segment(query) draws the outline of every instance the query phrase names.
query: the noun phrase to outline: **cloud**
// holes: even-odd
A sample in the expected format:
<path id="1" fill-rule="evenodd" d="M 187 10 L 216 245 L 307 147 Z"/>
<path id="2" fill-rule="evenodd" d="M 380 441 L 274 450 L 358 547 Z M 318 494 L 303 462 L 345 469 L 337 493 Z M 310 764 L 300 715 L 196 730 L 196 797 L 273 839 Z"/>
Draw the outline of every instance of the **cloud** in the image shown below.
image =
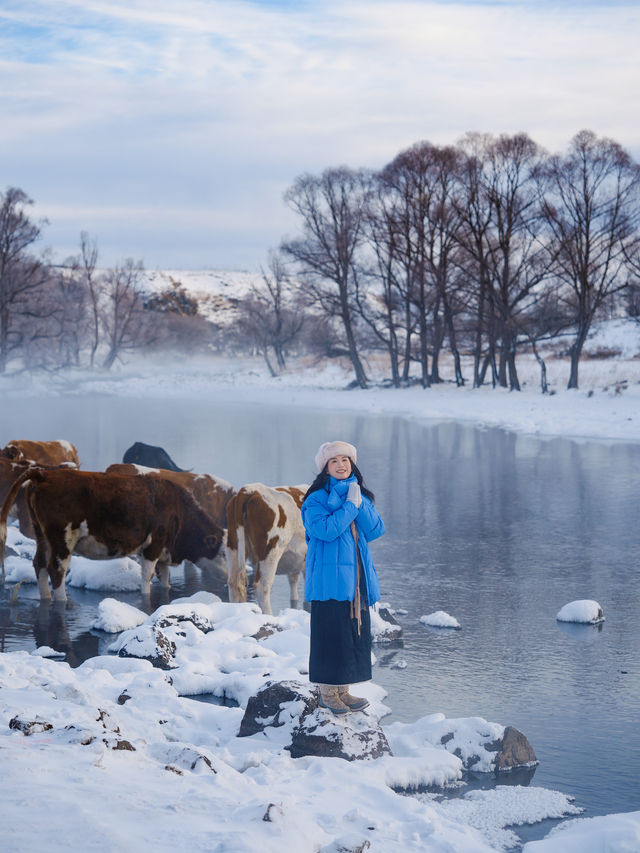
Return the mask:
<path id="1" fill-rule="evenodd" d="M 467 131 L 512 132 L 524 130 L 555 151 L 583 126 L 613 137 L 637 154 L 640 146 L 636 115 L 638 9 L 633 6 L 413 2 L 273 3 L 136 0 L 126 2 L 6 0 L 0 14 L 0 116 L 4 131 L 0 146 L 5 182 L 22 186 L 46 209 L 102 209 L 99 225 L 113 236 L 109 251 L 117 252 L 119 218 L 135 229 L 134 211 L 149 210 L 144 223 L 157 221 L 158 241 L 146 224 L 141 246 L 150 263 L 168 251 L 161 210 L 179 211 L 184 221 L 191 221 L 189 211 L 211 211 L 211 228 L 226 235 L 226 242 L 250 253 L 244 260 L 220 239 L 209 265 L 257 266 L 275 235 L 270 223 L 289 222 L 281 194 L 300 171 L 315 171 L 339 163 L 377 167 L 420 138 L 450 144 Z M 174 240 L 175 266 L 180 264 L 180 241 Z M 205 257 L 211 245 L 204 236 L 199 256 Z M 50 236 L 63 234 L 51 217 Z M 131 217 L 111 213 L 129 209 Z"/>

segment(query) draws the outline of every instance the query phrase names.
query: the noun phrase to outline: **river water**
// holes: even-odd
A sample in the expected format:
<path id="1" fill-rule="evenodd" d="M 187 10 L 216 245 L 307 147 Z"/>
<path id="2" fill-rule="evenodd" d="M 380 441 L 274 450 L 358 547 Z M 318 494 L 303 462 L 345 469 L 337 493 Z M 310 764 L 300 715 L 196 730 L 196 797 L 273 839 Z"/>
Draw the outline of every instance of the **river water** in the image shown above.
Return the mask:
<path id="1" fill-rule="evenodd" d="M 573 795 L 587 816 L 640 809 L 640 645 L 638 472 L 640 468 L 640 445 L 536 438 L 451 423 L 410 421 L 402 418 L 202 400 L 174 402 L 98 397 L 8 400 L 0 413 L 0 444 L 12 438 L 66 438 L 76 443 L 84 469 L 102 470 L 136 440 L 163 446 L 180 466 L 221 476 L 237 486 L 256 480 L 275 485 L 309 482 L 313 475 L 313 456 L 320 442 L 340 437 L 357 444 L 359 464 L 387 526 L 387 534 L 371 546 L 384 598 L 396 611 L 405 633 L 402 648 L 377 648 L 373 679 L 387 689 L 393 719 L 411 721 L 428 713 L 442 712 L 449 717 L 478 716 L 520 729 L 527 735 L 541 763 L 532 775 L 502 780 L 554 788 Z M 89 629 L 102 594 L 72 589 L 64 611 L 38 603 L 36 586 L 22 586 L 17 604 L 10 604 L 7 590 L 0 601 L 0 648 L 4 651 L 46 644 L 65 650 L 72 666 L 106 649 L 112 638 Z M 582 598 L 597 599 L 607 617 L 603 627 L 561 625 L 554 617 L 563 604 Z M 172 573 L 172 597 L 204 587 L 225 597 L 224 583 L 217 575 L 182 568 Z M 420 615 L 445 609 L 462 624 L 462 631 L 432 630 L 420 624 Z M 288 605 L 288 583 L 277 577 L 272 596 L 274 611 Z M 524 840 L 544 835 L 546 827 L 517 830 Z M 141 607 L 140 595 L 126 592 L 115 596 Z M 161 604 L 160 590 L 153 587 L 151 605 Z"/>

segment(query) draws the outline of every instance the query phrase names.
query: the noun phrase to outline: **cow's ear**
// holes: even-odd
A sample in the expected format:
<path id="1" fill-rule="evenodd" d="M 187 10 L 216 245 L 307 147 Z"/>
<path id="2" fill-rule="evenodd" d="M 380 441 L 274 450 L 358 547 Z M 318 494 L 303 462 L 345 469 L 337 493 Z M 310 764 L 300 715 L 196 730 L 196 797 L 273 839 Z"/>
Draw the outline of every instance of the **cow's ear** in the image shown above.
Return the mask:
<path id="1" fill-rule="evenodd" d="M 207 546 L 212 547 L 221 543 L 221 538 L 219 534 L 208 534 L 205 538 L 205 542 Z"/>

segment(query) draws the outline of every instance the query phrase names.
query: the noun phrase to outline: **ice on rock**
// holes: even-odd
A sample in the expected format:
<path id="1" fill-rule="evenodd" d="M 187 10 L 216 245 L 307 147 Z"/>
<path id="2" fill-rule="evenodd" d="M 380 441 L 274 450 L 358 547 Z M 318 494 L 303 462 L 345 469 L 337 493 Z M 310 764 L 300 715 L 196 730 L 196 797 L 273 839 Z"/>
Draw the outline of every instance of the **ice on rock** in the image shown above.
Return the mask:
<path id="1" fill-rule="evenodd" d="M 601 624 L 605 619 L 603 610 L 598 601 L 588 600 L 576 600 L 565 605 L 558 613 L 556 617 L 558 621 L 565 622 L 587 624 Z"/>

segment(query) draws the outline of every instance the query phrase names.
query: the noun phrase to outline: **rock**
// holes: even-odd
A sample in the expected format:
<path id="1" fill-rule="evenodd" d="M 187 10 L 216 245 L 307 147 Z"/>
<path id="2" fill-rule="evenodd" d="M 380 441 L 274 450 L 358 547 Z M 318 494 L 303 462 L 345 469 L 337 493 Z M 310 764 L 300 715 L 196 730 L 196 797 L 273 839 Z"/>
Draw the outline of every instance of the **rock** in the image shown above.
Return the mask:
<path id="1" fill-rule="evenodd" d="M 292 733 L 292 742 L 289 748 L 290 754 L 295 758 L 306 756 L 339 757 L 350 761 L 366 759 L 374 759 L 391 752 L 386 736 L 378 724 L 364 714 L 351 714 L 338 720 L 328 711 L 319 709 L 303 717 Z"/>
<path id="2" fill-rule="evenodd" d="M 42 733 L 43 732 L 53 730 L 53 725 L 47 721 L 42 719 L 36 715 L 35 719 L 30 721 L 24 720 L 17 716 L 13 717 L 9 722 L 9 729 L 20 731 L 26 736 Z"/>
<path id="3" fill-rule="evenodd" d="M 370 612 L 372 641 L 376 643 L 394 643 L 402 638 L 403 634 L 403 629 L 388 609 L 384 607 L 379 607 L 378 609 L 372 608 Z"/>
<path id="4" fill-rule="evenodd" d="M 214 630 L 213 622 L 195 611 L 187 614 L 170 614 L 162 615 L 155 623 L 156 627 L 162 629 L 179 627 L 187 623 L 191 624 L 200 631 L 206 634 Z"/>
<path id="5" fill-rule="evenodd" d="M 484 745 L 488 751 L 497 753 L 494 762 L 494 769 L 495 773 L 537 763 L 537 758 L 526 736 L 514 727 L 506 726 L 502 739 Z"/>
<path id="6" fill-rule="evenodd" d="M 136 658 L 148 660 L 156 667 L 166 670 L 176 668 L 175 659 L 176 645 L 158 626 L 143 625 L 133 631 L 127 632 L 127 637 L 118 650 L 118 656 Z"/>
<path id="7" fill-rule="evenodd" d="M 556 619 L 561 622 L 588 624 L 597 625 L 602 623 L 605 619 L 602 607 L 596 600 L 577 600 L 569 603 L 563 606 L 556 616 Z"/>
<path id="8" fill-rule="evenodd" d="M 431 628 L 446 629 L 461 630 L 461 626 L 457 619 L 441 609 L 430 614 L 423 615 L 419 619 L 420 622 L 426 626 Z"/>
<path id="9" fill-rule="evenodd" d="M 297 721 L 300 717 L 313 711 L 318 705 L 318 699 L 317 692 L 307 685 L 294 681 L 287 681 L 279 682 L 269 681 L 254 695 L 250 697 L 243 717 L 238 735 L 240 737 L 250 736 L 263 730 L 268 726 L 278 727 L 291 720 Z"/>
<path id="10" fill-rule="evenodd" d="M 352 713 L 339 720 L 329 711 L 318 708 L 318 692 L 309 685 L 294 681 L 269 681 L 250 698 L 238 732 L 239 737 L 250 736 L 271 727 L 281 727 L 287 725 L 291 726 L 291 744 L 287 747 L 294 758 L 310 755 L 342 758 L 349 760 L 376 758 L 385 753 L 391 753 L 386 737 L 375 719 L 364 713 Z"/>
<path id="11" fill-rule="evenodd" d="M 266 638 L 278 632 L 282 632 L 283 628 L 278 625 L 270 623 L 265 623 L 260 627 L 258 631 L 251 636 L 258 641 Z"/>

